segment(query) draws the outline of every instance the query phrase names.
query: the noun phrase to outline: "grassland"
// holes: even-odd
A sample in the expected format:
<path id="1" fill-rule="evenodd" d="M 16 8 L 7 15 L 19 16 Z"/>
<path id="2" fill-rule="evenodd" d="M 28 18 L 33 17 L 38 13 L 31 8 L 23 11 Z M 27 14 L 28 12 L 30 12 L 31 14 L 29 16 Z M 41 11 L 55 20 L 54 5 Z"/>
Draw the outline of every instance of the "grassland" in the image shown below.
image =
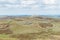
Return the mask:
<path id="1" fill-rule="evenodd" d="M 14 17 L 9 16 L 9 17 L 0 18 L 0 40 L 60 40 L 60 18 L 52 18 L 40 16 L 34 16 L 22 17 L 18 16 L 20 17 L 16 17 L 12 16 Z"/>

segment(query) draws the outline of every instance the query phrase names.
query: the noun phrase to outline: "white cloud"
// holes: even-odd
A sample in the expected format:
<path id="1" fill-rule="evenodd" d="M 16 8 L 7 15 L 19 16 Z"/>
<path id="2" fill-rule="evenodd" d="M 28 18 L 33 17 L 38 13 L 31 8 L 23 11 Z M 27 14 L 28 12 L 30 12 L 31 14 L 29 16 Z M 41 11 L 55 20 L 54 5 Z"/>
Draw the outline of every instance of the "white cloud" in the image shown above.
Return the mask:
<path id="1" fill-rule="evenodd" d="M 35 10 L 39 9 L 39 5 L 33 5 L 30 7 L 34 10 Z"/>
<path id="2" fill-rule="evenodd" d="M 24 4 L 28 5 L 29 4 L 33 4 L 37 2 L 33 0 L 28 0 L 26 1 L 24 0 L 20 2 L 22 3 L 20 4 Z"/>
<path id="3" fill-rule="evenodd" d="M 20 0 L 20 1 L 21 4 L 14 5 L 16 4 L 12 5 L 14 4 L 13 3 L 20 2 L 18 0 L 0 0 L 0 1 L 4 1 L 7 2 L 12 3 L 12 4 L 6 4 L 2 5 L 1 3 L 0 8 L 5 6 L 7 8 L 15 8 L 19 7 L 20 8 L 29 7 L 33 9 L 37 9 L 42 8 L 38 6 L 40 5 L 36 4 L 39 0 Z M 43 0 L 43 3 L 46 4 L 55 4 L 56 0 Z M 44 8 L 46 9 L 53 8 L 53 9 L 57 7 L 53 5 L 51 6 L 48 5 Z"/>
<path id="4" fill-rule="evenodd" d="M 43 3 L 46 4 L 55 4 L 57 0 L 43 0 Z"/>
<path id="5" fill-rule="evenodd" d="M 21 5 L 24 7 L 31 5 L 36 3 L 36 0 L 21 0 Z"/>
<path id="6" fill-rule="evenodd" d="M 12 3 L 12 4 L 3 4 L 3 6 L 1 3 L 0 8 L 2 7 L 3 8 L 26 8 L 27 6 L 28 10 L 30 8 L 33 10 L 39 9 L 39 5 L 35 4 L 37 3 L 37 0 L 20 0 L 21 2 L 20 3 L 22 4 L 15 4 L 17 5 L 14 4 L 13 3 L 17 2 L 17 0 L 4 0 L 6 3 L 6 1 L 10 3 Z"/>
<path id="7" fill-rule="evenodd" d="M 14 3 L 18 0 L 7 0 L 5 1 L 12 3 Z"/>
<path id="8" fill-rule="evenodd" d="M 4 6 L 8 7 L 9 9 L 10 7 L 14 7 L 15 8 L 15 7 L 34 7 L 35 8 L 35 6 L 32 6 L 35 5 L 35 3 L 37 3 L 37 0 L 20 0 L 20 1 L 17 0 L 0 0 L 0 3 L 2 1 L 3 2 L 3 5 L 1 4 L 0 5 L 2 5 L 3 8 Z M 20 2 L 21 4 L 18 4 L 16 5 L 13 3 Z M 6 4 L 6 2 L 11 3 L 11 4 Z M 13 5 L 14 4 L 14 5 Z"/>
<path id="9" fill-rule="evenodd" d="M 0 0 L 0 2 L 5 2 L 14 3 L 18 1 L 19 0 Z"/>
<path id="10" fill-rule="evenodd" d="M 44 8 L 47 9 L 56 9 L 56 6 L 54 5 L 48 5 Z"/>
<path id="11" fill-rule="evenodd" d="M 19 5 L 13 5 L 5 4 L 5 7 L 8 8 L 19 8 L 21 6 Z"/>

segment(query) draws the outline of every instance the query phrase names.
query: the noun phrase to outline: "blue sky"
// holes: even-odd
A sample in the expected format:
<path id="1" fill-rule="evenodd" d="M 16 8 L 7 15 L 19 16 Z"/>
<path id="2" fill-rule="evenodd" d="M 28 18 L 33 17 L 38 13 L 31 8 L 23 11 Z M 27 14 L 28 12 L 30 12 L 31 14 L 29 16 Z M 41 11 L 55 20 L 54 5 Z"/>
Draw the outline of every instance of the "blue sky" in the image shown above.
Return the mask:
<path id="1" fill-rule="evenodd" d="M 60 15 L 60 4 L 59 6 L 60 2 L 59 4 L 60 0 L 0 0 L 0 15 Z"/>

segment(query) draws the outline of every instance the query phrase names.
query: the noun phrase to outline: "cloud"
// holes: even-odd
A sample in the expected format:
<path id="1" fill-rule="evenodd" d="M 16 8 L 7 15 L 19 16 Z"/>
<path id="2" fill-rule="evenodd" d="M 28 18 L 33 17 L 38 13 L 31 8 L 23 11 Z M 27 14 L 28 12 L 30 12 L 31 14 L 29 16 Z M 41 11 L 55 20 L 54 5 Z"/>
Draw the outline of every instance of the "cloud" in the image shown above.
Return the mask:
<path id="1" fill-rule="evenodd" d="M 0 2 L 3 2 L 0 4 L 2 7 L 7 7 L 8 8 L 12 7 L 15 8 L 16 7 L 24 8 L 24 7 L 32 7 L 33 8 L 33 7 L 36 8 L 36 7 L 34 7 L 34 6 L 36 6 L 37 0 L 0 0 Z M 17 3 L 20 3 L 20 4 L 17 4 Z M 34 6 L 33 5 L 34 5 Z"/>
<path id="2" fill-rule="evenodd" d="M 12 3 L 16 3 L 18 1 L 16 0 L 5 0 L 8 2 Z"/>
<path id="3" fill-rule="evenodd" d="M 37 9 L 39 10 L 39 9 L 50 9 L 51 8 L 51 9 L 55 9 L 56 7 L 55 5 L 49 5 L 49 4 L 55 4 L 56 0 L 0 0 L 0 2 L 3 2 L 2 4 L 0 4 L 0 9 L 1 7 L 4 7 L 4 8 L 22 8 L 22 9 L 25 8 L 25 9 L 28 8 L 28 9 L 31 8 L 32 10 L 37 10 Z M 42 1 L 41 3 L 48 4 L 48 5 L 43 5 L 43 7 L 41 7 L 41 4 L 37 4 L 38 2 Z M 17 4 L 18 1 L 20 4 Z M 6 3 L 7 1 L 8 3 Z M 5 2 L 5 3 L 4 2 Z"/>
<path id="4" fill-rule="evenodd" d="M 33 4 L 37 2 L 33 0 L 25 0 L 27 1 L 23 0 L 21 2 L 21 4 L 29 5 L 27 4 Z"/>
<path id="5" fill-rule="evenodd" d="M 15 3 L 19 0 L 0 0 L 0 2 L 6 2 L 4 3 L 8 2 L 11 3 Z"/>
<path id="6" fill-rule="evenodd" d="M 43 3 L 46 4 L 55 4 L 57 0 L 43 0 Z"/>
<path id="7" fill-rule="evenodd" d="M 36 0 L 21 0 L 21 6 L 25 7 L 30 5 L 30 6 L 36 3 Z"/>
<path id="8" fill-rule="evenodd" d="M 21 2 L 20 7 L 23 8 L 27 8 L 25 7 L 32 9 L 32 10 L 36 10 L 39 9 L 39 5 L 37 4 L 38 2 L 38 0 L 21 0 Z"/>

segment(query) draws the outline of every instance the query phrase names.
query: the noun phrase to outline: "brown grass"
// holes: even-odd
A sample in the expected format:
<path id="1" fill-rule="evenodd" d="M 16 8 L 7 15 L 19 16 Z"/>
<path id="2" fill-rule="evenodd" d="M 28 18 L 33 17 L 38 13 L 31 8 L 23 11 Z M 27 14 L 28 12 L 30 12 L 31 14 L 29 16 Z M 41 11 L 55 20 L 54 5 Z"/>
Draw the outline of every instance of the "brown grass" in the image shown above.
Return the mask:
<path id="1" fill-rule="evenodd" d="M 52 27 L 53 27 L 53 24 L 49 23 L 39 23 L 39 26 L 43 28 Z"/>
<path id="2" fill-rule="evenodd" d="M 0 34 L 12 34 L 13 32 L 11 30 L 7 29 L 5 30 L 0 30 Z"/>

